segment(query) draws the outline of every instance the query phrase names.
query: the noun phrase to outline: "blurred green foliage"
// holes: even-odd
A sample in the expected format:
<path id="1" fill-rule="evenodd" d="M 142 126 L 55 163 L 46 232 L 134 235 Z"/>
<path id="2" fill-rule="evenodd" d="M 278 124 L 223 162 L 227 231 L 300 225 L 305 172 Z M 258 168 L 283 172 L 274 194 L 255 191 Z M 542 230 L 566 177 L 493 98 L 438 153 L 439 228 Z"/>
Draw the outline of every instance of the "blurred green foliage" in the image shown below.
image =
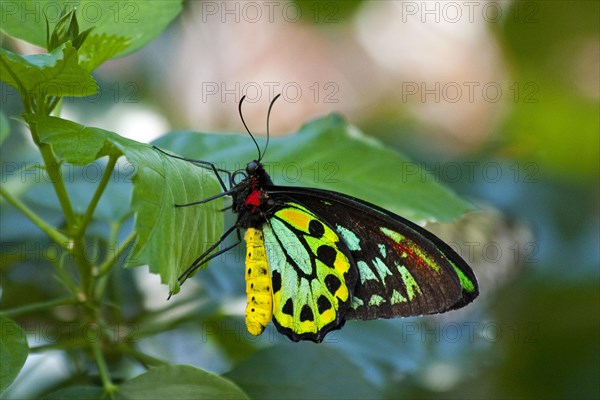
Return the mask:
<path id="1" fill-rule="evenodd" d="M 597 97 L 586 95 L 587 90 L 598 93 L 597 67 L 598 49 L 598 16 L 600 12 L 600 3 L 593 1 L 541 1 L 537 2 L 520 2 L 521 18 L 508 18 L 504 27 L 498 32 L 500 40 L 504 43 L 508 57 L 513 64 L 515 80 L 523 83 L 527 82 L 532 84 L 528 90 L 522 86 L 520 96 L 515 99 L 513 112 L 501 129 L 505 135 L 508 149 L 515 152 L 514 157 L 539 162 L 544 171 L 559 176 L 563 179 L 585 181 L 597 184 L 600 176 L 598 161 L 600 157 L 600 120 Z M 535 101 L 527 101 L 527 93 L 536 92 Z M 527 12 L 530 16 L 530 21 L 525 23 Z M 577 85 L 590 85 L 586 89 Z M 591 68 L 579 64 L 591 64 Z"/>

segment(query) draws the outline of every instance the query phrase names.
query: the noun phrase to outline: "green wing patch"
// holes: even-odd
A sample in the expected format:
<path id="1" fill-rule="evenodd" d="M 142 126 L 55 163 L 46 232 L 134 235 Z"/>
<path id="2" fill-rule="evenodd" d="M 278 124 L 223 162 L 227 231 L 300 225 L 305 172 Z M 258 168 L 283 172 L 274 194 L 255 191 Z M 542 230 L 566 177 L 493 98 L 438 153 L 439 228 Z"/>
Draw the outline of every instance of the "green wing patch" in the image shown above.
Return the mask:
<path id="1" fill-rule="evenodd" d="M 273 294 L 273 320 L 279 331 L 296 341 L 305 339 L 320 342 L 328 331 L 339 328 L 344 320 L 344 316 L 351 303 L 353 289 L 357 279 L 357 272 L 348 248 L 337 232 L 307 209 L 295 203 L 287 203 L 284 207 L 276 211 L 262 228 L 269 262 L 272 272 Z"/>

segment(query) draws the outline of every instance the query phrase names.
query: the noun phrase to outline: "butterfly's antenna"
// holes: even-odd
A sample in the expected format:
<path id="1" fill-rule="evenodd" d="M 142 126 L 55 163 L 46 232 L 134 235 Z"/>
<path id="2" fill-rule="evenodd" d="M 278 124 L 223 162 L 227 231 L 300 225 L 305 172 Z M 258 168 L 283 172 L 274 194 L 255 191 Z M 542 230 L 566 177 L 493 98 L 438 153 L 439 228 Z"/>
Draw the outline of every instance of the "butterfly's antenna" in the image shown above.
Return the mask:
<path id="1" fill-rule="evenodd" d="M 267 117 L 266 127 L 267 129 L 267 139 L 262 156 L 263 154 L 263 157 L 266 152 L 269 142 L 270 135 L 269 130 L 269 124 L 271 111 L 275 102 L 281 95 L 281 93 L 274 97 L 269 106 Z M 258 161 L 261 161 L 262 157 L 260 157 Z"/>
<path id="2" fill-rule="evenodd" d="M 243 117 L 242 110 L 242 104 L 246 96 L 245 94 L 240 100 L 238 108 L 239 114 L 243 124 L 246 130 L 249 134 L 253 141 L 258 151 L 258 159 L 259 161 L 262 157 L 260 148 L 256 140 L 253 135 L 250 131 Z"/>

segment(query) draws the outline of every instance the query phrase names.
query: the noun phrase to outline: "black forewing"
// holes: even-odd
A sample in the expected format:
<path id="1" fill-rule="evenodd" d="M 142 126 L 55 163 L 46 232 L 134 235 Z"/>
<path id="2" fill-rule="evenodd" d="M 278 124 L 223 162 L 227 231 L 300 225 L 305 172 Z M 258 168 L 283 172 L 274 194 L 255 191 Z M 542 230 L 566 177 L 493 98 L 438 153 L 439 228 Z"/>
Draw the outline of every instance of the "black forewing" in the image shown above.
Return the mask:
<path id="1" fill-rule="evenodd" d="M 447 244 L 431 233 L 408 220 L 370 203 L 347 195 L 331 191 L 308 188 L 271 186 L 266 189 L 270 198 L 276 202 L 295 201 L 310 210 L 338 231 L 350 249 L 354 261 L 359 267 L 359 279 L 353 293 L 354 298 L 352 307 L 346 314 L 345 319 L 370 319 L 438 313 L 463 307 L 477 297 L 478 289 L 476 277 L 466 262 Z"/>

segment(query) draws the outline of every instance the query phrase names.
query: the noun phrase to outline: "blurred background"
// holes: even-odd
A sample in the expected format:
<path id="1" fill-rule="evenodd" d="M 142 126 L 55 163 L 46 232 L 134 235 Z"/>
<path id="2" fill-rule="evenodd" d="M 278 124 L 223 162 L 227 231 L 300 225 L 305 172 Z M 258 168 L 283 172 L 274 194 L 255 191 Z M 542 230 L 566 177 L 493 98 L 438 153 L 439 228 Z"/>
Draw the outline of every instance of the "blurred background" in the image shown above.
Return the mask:
<path id="1" fill-rule="evenodd" d="M 239 262 L 217 264 L 197 276 L 198 318 L 182 328 L 142 341 L 142 348 L 178 363 L 190 363 L 231 378 L 254 397 L 266 393 L 260 382 L 301 380 L 305 391 L 295 392 L 299 397 L 346 397 L 353 381 L 364 383 L 360 397 L 492 398 L 505 397 L 599 398 L 600 394 L 600 238 L 599 191 L 600 3 L 593 1 L 295 1 L 279 2 L 185 1 L 183 12 L 163 35 L 135 54 L 105 64 L 95 73 L 102 95 L 64 103 L 64 117 L 84 124 L 104 128 L 145 143 L 171 130 L 243 131 L 236 107 L 242 95 L 248 96 L 243 113 L 252 132 L 264 133 L 267 105 L 276 94 L 283 93 L 271 117 L 272 135 L 291 134 L 307 121 L 337 111 L 362 132 L 405 154 L 446 185 L 485 211 L 468 215 L 453 225 L 429 225 L 458 247 L 475 268 L 482 285 L 482 298 L 463 311 L 437 317 L 349 324 L 323 345 L 287 343 L 270 327 L 260 339 L 230 336 L 241 325 L 244 297 L 243 275 Z M 145 307 L 159 307 L 166 289 L 142 267 L 126 273 Z M 327 380 L 307 368 L 293 374 L 306 361 L 324 358 L 329 371 L 342 371 L 341 376 Z M 27 147 L 25 138 L 13 135 L 2 147 Z M 2 101 L 9 116 L 19 105 Z M 314 381 L 326 389 L 306 389 Z M 22 44 L 14 43 L 23 51 L 32 51 Z"/>

